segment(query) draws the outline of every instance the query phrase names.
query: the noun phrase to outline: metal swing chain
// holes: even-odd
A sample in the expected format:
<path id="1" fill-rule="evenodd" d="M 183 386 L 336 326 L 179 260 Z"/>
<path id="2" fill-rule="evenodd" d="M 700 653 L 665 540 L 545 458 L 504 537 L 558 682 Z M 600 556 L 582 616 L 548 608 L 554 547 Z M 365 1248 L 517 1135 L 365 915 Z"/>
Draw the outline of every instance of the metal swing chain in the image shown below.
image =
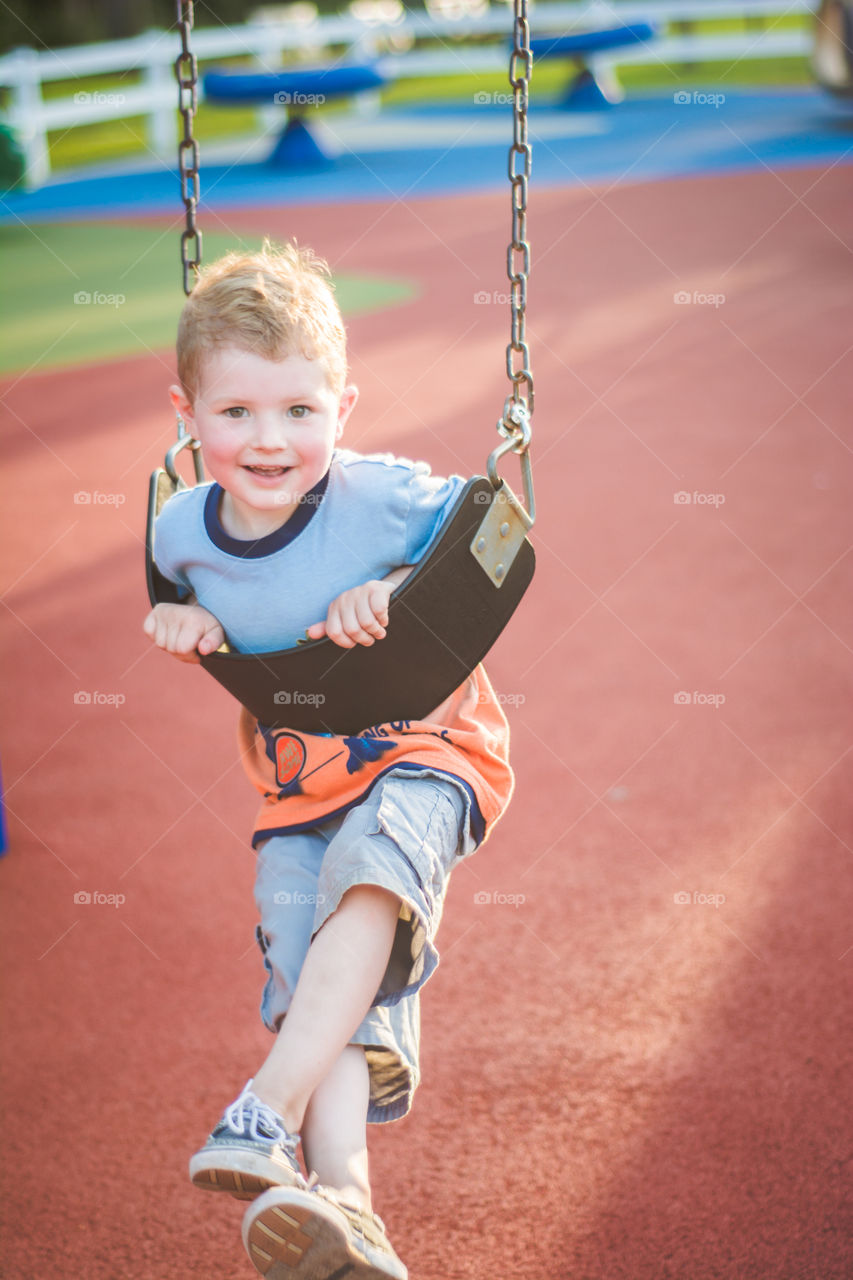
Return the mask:
<path id="1" fill-rule="evenodd" d="M 499 482 L 496 465 L 497 459 L 510 450 L 520 455 L 527 511 L 532 523 L 535 511 L 529 450 L 534 399 L 534 389 L 526 331 L 527 290 L 530 267 L 530 247 L 527 238 L 528 187 L 531 170 L 532 150 L 528 137 L 528 107 L 532 60 L 528 14 L 528 0 L 514 0 L 513 48 L 510 59 L 509 81 L 513 89 L 513 139 L 508 158 L 508 172 L 511 185 L 512 233 L 507 252 L 507 274 L 510 282 L 511 338 L 506 350 L 506 370 L 513 388 L 505 402 L 503 416 L 496 427 L 507 443 L 498 447 L 489 458 L 489 475 L 496 487 Z"/>
<path id="2" fill-rule="evenodd" d="M 200 194 L 199 177 L 199 147 L 193 133 L 194 118 L 198 104 L 198 71 L 197 60 L 189 45 L 194 19 L 194 0 L 177 0 L 177 24 L 181 39 L 181 51 L 174 64 L 175 75 L 179 88 L 178 104 L 183 123 L 183 136 L 179 143 L 178 156 L 182 198 L 186 212 L 186 226 L 181 236 L 181 255 L 183 275 L 183 288 L 186 295 L 191 293 L 202 258 L 202 233 L 196 224 L 196 212 Z"/>
<path id="3" fill-rule="evenodd" d="M 191 293 L 202 258 L 202 233 L 195 221 L 200 192 L 199 175 L 199 148 L 193 132 L 194 119 L 198 104 L 198 71 L 197 60 L 189 44 L 194 21 L 194 0 L 176 0 L 177 24 L 181 39 L 181 51 L 174 63 L 174 71 L 179 90 L 178 105 L 183 120 L 183 137 L 179 140 L 178 159 L 182 198 L 186 213 L 186 224 L 180 240 L 183 289 L 187 297 Z M 168 452 L 164 464 L 166 473 L 176 489 L 184 484 L 176 469 L 176 456 L 185 448 L 190 448 L 197 484 L 205 479 L 199 442 L 190 435 L 182 418 L 177 415 L 177 443 Z"/>

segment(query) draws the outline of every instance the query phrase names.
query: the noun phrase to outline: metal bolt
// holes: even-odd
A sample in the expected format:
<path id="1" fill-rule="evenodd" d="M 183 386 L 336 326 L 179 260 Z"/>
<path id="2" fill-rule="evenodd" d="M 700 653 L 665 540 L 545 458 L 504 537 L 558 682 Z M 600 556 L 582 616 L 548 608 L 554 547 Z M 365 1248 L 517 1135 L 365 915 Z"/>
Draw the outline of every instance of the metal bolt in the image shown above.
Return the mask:
<path id="1" fill-rule="evenodd" d="M 480 537 L 476 544 L 476 548 L 477 552 L 481 553 L 485 550 L 486 546 L 486 541 L 484 537 Z"/>
<path id="2" fill-rule="evenodd" d="M 494 575 L 496 579 L 501 579 L 504 575 L 505 569 L 503 564 L 498 564 L 494 571 Z"/>
<path id="3" fill-rule="evenodd" d="M 510 528 L 509 523 L 505 522 L 500 525 L 499 532 L 501 537 L 505 537 L 509 534 Z"/>

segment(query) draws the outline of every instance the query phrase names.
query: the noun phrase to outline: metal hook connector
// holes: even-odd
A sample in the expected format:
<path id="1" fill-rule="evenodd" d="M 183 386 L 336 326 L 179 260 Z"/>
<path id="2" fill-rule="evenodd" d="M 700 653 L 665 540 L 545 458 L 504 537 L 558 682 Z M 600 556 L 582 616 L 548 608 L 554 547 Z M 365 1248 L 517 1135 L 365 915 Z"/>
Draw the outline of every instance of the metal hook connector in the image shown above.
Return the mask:
<path id="1" fill-rule="evenodd" d="M 187 430 L 182 418 L 177 416 L 177 442 L 168 450 L 164 462 L 164 469 L 176 488 L 185 487 L 185 483 L 177 471 L 176 462 L 177 455 L 185 448 L 189 448 L 192 453 L 195 478 L 196 483 L 203 483 L 205 478 L 200 441 L 193 437 Z"/>
<path id="2" fill-rule="evenodd" d="M 532 527 L 535 517 L 535 501 L 529 448 L 532 435 L 529 412 L 524 404 L 507 400 L 504 417 L 497 425 L 498 432 L 505 437 L 504 442 L 496 447 L 489 456 L 487 464 L 488 477 L 496 490 L 504 482 L 498 472 L 497 466 L 498 460 L 510 451 L 519 454 L 524 492 L 524 503 Z"/>

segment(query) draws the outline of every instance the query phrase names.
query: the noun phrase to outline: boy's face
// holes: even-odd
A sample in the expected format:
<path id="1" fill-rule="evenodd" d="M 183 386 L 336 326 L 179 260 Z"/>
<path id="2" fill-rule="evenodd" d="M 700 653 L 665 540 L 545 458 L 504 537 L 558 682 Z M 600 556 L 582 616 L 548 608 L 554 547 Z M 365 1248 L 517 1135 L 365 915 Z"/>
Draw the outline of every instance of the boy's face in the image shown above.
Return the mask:
<path id="1" fill-rule="evenodd" d="M 356 387 L 346 387 L 340 396 L 331 389 L 323 363 L 294 354 L 276 362 L 238 348 L 216 349 L 203 359 L 195 402 L 190 404 L 179 387 L 171 387 L 171 399 L 193 436 L 200 440 L 207 472 L 225 491 L 219 516 L 227 533 L 242 539 L 261 537 L 284 524 L 305 496 L 328 471 L 334 446 L 357 399 Z"/>

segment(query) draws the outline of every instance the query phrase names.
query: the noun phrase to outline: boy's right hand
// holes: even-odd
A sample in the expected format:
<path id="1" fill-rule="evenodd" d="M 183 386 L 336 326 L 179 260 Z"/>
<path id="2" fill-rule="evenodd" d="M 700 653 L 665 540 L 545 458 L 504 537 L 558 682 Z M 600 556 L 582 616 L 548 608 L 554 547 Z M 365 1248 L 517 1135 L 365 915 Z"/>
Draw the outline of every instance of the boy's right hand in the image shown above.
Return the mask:
<path id="1" fill-rule="evenodd" d="M 198 663 L 201 655 L 206 655 L 216 651 L 225 641 L 224 631 L 218 620 L 207 610 L 197 604 L 182 604 L 160 603 L 153 608 L 143 623 L 143 630 L 158 646 L 185 662 Z"/>

